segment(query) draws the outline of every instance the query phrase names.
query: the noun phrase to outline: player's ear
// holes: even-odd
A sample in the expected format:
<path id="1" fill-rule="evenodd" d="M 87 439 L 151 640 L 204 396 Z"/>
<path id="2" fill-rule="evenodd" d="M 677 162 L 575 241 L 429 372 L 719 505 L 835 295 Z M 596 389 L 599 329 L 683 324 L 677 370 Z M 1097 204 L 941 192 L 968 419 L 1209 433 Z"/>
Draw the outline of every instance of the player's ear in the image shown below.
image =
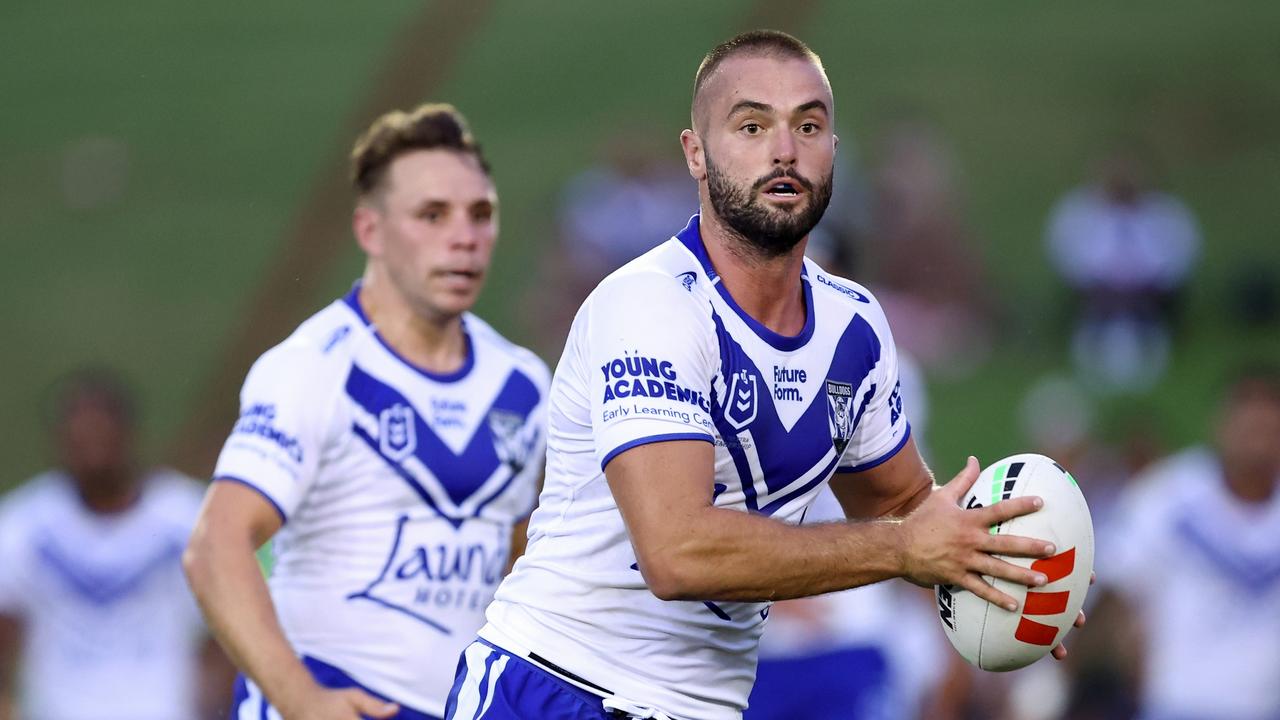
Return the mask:
<path id="1" fill-rule="evenodd" d="M 838 136 L 833 133 L 833 150 L 838 150 L 840 140 Z"/>
<path id="2" fill-rule="evenodd" d="M 380 219 L 379 212 L 362 201 L 357 203 L 352 216 L 352 229 L 358 245 L 366 254 L 372 257 L 380 256 L 382 250 L 378 227 Z"/>
<path id="3" fill-rule="evenodd" d="M 679 135 L 689 174 L 697 181 L 701 181 L 706 178 L 705 153 L 701 139 L 693 130 L 687 129 Z"/>

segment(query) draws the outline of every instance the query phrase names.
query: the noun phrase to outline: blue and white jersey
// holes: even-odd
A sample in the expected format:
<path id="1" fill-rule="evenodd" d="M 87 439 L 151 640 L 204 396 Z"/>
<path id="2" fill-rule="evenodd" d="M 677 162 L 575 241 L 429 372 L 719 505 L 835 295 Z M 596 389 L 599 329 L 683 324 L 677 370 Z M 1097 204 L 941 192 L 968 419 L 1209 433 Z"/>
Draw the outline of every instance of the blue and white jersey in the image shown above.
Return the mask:
<path id="1" fill-rule="evenodd" d="M 447 376 L 428 372 L 407 362 L 382 340 L 359 307 L 358 288 L 304 322 L 289 338 L 263 355 L 251 369 L 241 394 L 241 414 L 218 460 L 214 478 L 244 483 L 264 494 L 286 522 L 275 538 L 276 565 L 268 583 L 284 631 L 297 652 L 340 669 L 358 683 L 420 712 L 441 716 L 461 650 L 471 642 L 509 560 L 512 526 L 531 512 L 542 468 L 548 370 L 531 352 L 510 343 L 473 314 L 462 318 L 468 344 L 465 366 Z"/>
<path id="2" fill-rule="evenodd" d="M 753 684 L 758 642 L 769 609 L 766 603 L 661 602 L 647 587 L 602 468 L 618 453 L 643 444 L 667 440 L 705 441 L 714 444 L 714 502 L 718 507 L 759 513 L 795 524 L 835 472 L 865 470 L 889 459 L 904 445 L 910 432 L 901 408 L 894 345 L 880 307 L 864 288 L 828 274 L 806 260 L 803 283 L 808 318 L 800 335 L 785 338 L 745 315 L 722 286 L 705 253 L 696 216 L 680 234 L 606 278 L 579 309 L 551 388 L 546 484 L 531 522 L 529 548 L 499 589 L 481 637 L 518 654 L 534 653 L 624 698 L 680 718 L 739 718 Z"/>
<path id="3" fill-rule="evenodd" d="M 180 720 L 196 716 L 198 658 L 205 633 L 199 612 L 183 577 L 180 560 L 203 498 L 204 486 L 172 470 L 155 470 L 146 477 L 139 500 L 128 509 L 110 515 L 94 513 L 84 505 L 72 480 L 60 471 L 47 472 L 9 494 L 0 505 L 0 614 L 17 617 L 25 628 L 19 689 L 20 717 L 92 720 L 99 718 L 135 718 L 139 720 Z"/>
<path id="4" fill-rule="evenodd" d="M 1176 454 L 1147 469 L 1130 483 L 1099 535 L 1098 582 L 1123 594 L 1142 630 L 1145 668 L 1141 691 L 1141 718 L 1199 718 L 1210 720 L 1273 720 L 1280 716 L 1280 576 L 1280 492 L 1259 503 L 1245 503 L 1227 490 L 1219 457 L 1207 447 L 1194 447 Z"/>

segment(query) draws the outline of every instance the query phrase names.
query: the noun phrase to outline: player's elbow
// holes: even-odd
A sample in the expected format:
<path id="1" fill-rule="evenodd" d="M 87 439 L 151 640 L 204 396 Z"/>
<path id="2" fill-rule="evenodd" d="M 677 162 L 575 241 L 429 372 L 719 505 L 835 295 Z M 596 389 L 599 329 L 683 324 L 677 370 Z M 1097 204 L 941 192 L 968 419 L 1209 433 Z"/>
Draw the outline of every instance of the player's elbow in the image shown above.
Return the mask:
<path id="1" fill-rule="evenodd" d="M 643 558 L 640 565 L 641 571 L 650 590 L 658 599 L 666 601 L 702 599 L 708 590 L 705 586 L 706 573 L 700 572 L 691 558 L 683 556 L 677 552 L 654 552 Z"/>
<path id="2" fill-rule="evenodd" d="M 211 574 L 210 549 L 201 535 L 193 535 L 189 540 L 181 558 L 182 567 L 189 586 L 198 594 Z"/>

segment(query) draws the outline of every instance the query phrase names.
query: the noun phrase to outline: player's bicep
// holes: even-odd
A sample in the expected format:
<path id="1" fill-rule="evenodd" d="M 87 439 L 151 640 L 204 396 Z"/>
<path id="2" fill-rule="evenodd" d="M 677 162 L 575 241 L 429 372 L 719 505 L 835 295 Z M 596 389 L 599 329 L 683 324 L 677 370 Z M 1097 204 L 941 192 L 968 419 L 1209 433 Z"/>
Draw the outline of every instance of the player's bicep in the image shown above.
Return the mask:
<path id="1" fill-rule="evenodd" d="M 284 520 L 274 502 L 255 487 L 233 480 L 218 478 L 210 486 L 201 509 L 192 537 L 192 544 L 207 543 L 223 544 L 248 541 L 253 548 L 261 547 L 282 527 Z"/>
<path id="2" fill-rule="evenodd" d="M 695 440 L 653 442 L 633 448 L 614 456 L 604 469 L 608 483 L 626 526 L 642 572 L 652 582 L 650 571 L 659 570 L 662 564 L 675 550 L 699 514 L 712 504 L 714 447 L 710 442 Z"/>
<path id="3" fill-rule="evenodd" d="M 885 461 L 865 470 L 853 472 L 837 472 L 831 481 L 831 487 L 849 519 L 860 519 L 893 516 L 904 516 L 923 500 L 933 488 L 933 475 L 923 461 L 913 438 L 908 437 L 902 448 Z"/>

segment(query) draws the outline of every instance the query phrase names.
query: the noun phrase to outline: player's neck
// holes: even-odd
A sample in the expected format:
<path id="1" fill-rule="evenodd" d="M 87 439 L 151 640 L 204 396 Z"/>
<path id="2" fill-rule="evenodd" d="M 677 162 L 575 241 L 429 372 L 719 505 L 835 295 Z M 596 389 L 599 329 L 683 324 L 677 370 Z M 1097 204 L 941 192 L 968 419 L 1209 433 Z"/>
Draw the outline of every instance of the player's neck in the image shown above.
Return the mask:
<path id="1" fill-rule="evenodd" d="M 780 256 L 768 257 L 724 224 L 712 213 L 703 212 L 700 222 L 700 233 L 709 258 L 726 290 L 743 311 L 772 331 L 785 336 L 798 335 L 804 328 L 808 311 L 805 305 L 801 276 L 807 238 L 803 239 L 789 252 Z"/>
<path id="2" fill-rule="evenodd" d="M 445 374 L 456 372 L 465 365 L 469 350 L 460 316 L 438 316 L 419 312 L 385 281 L 380 282 L 366 276 L 358 295 L 358 300 L 364 313 L 379 335 L 396 353 L 413 364 L 432 373 Z"/>
<path id="3" fill-rule="evenodd" d="M 84 478 L 76 480 L 76 490 L 83 505 L 95 515 L 116 515 L 131 509 L 141 497 L 141 490 L 134 478 L 134 470 L 128 469 L 119 472 L 88 478 Z"/>
<path id="4" fill-rule="evenodd" d="M 1229 492 L 1242 502 L 1253 504 L 1262 504 L 1270 500 L 1276 490 L 1275 468 L 1251 466 L 1245 463 L 1232 463 L 1226 458 L 1221 458 L 1224 481 Z"/>

